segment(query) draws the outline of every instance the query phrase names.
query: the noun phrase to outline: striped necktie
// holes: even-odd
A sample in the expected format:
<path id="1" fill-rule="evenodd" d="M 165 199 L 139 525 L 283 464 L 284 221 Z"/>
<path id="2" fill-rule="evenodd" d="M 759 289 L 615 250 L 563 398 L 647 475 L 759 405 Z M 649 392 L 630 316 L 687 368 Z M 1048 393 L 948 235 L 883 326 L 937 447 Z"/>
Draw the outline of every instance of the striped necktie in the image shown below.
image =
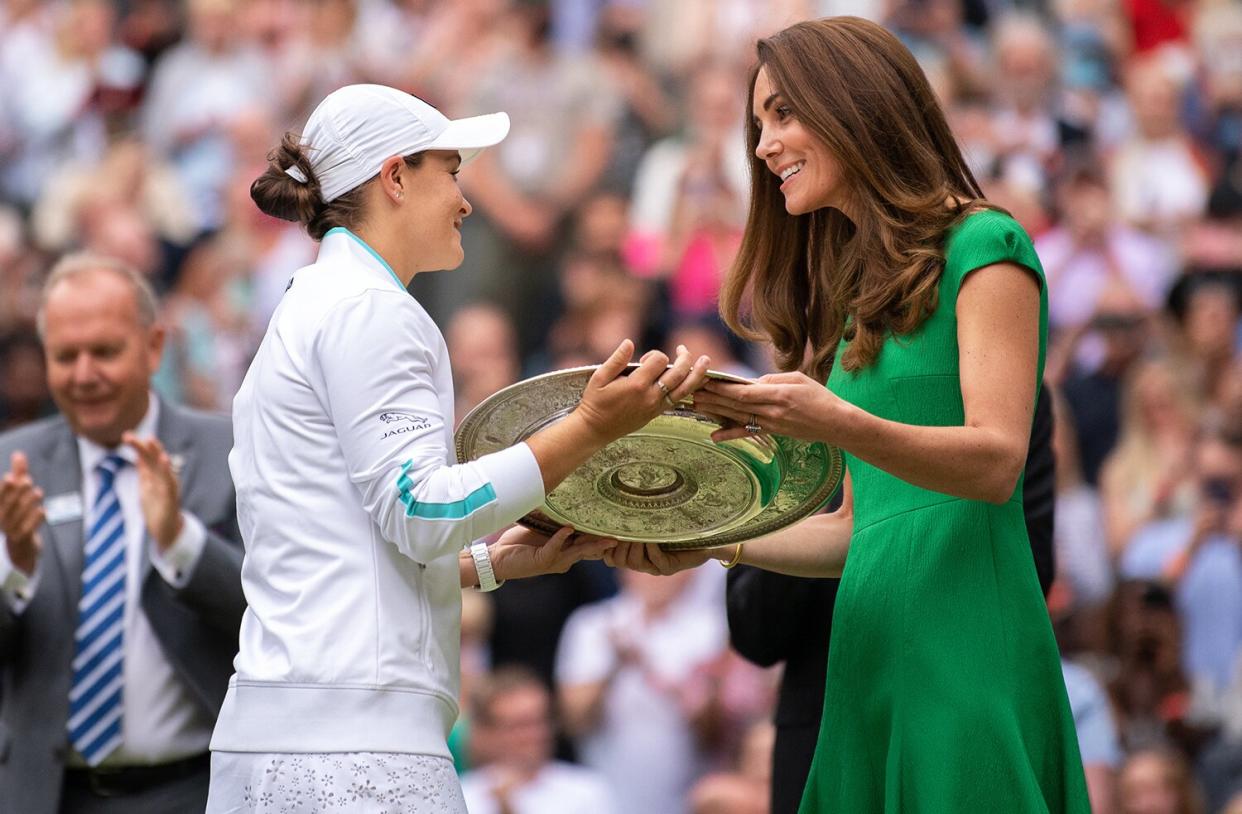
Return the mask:
<path id="1" fill-rule="evenodd" d="M 127 462 L 113 453 L 98 463 L 99 488 L 91 513 L 91 524 L 86 539 L 78 624 L 76 628 L 68 727 L 70 742 L 90 766 L 96 766 L 120 745 L 122 738 L 122 711 L 123 629 L 126 594 L 126 546 L 124 520 L 114 483 L 117 473 Z"/>

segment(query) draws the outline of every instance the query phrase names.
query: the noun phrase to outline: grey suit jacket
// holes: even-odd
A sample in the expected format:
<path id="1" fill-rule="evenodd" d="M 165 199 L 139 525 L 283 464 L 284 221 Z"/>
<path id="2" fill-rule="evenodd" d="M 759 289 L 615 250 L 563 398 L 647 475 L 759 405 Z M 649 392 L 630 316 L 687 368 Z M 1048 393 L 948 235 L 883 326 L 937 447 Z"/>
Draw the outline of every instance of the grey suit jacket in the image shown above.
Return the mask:
<path id="1" fill-rule="evenodd" d="M 202 521 L 208 532 L 206 546 L 187 586 L 175 590 L 145 561 L 142 571 L 141 608 L 153 628 L 164 653 L 197 702 L 214 719 L 220 709 L 238 645 L 238 632 L 245 605 L 240 579 L 242 551 L 227 456 L 232 444 L 230 420 L 162 404 L 157 435 L 171 456 L 183 458 L 180 474 L 182 508 Z M 40 585 L 23 614 L 16 615 L 0 600 L 0 812 L 54 814 L 58 807 L 68 743 L 66 731 L 74 630 L 80 593 L 84 538 L 81 519 L 43 525 Z M 6 471 L 13 450 L 26 453 L 32 477 L 47 499 L 82 490 L 77 440 L 63 418 L 56 417 L 0 435 L 0 461 Z"/>

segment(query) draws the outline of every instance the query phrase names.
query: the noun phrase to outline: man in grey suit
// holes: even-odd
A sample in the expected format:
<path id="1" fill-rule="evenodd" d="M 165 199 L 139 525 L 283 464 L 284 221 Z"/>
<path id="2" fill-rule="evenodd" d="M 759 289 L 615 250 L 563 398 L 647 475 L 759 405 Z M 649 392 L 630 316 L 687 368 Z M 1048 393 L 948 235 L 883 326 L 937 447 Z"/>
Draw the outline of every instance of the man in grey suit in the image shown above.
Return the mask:
<path id="1" fill-rule="evenodd" d="M 47 281 L 39 314 L 50 388 L 61 415 L 0 435 L 0 468 L 9 467 L 0 484 L 0 812 L 15 814 L 125 814 L 201 812 L 205 807 L 209 775 L 208 743 L 232 667 L 244 602 L 240 582 L 242 554 L 227 456 L 232 445 L 230 421 L 160 403 L 150 389 L 150 377 L 159 364 L 164 335 L 156 320 L 156 302 L 147 282 L 133 271 L 107 258 L 79 254 L 60 261 Z"/>

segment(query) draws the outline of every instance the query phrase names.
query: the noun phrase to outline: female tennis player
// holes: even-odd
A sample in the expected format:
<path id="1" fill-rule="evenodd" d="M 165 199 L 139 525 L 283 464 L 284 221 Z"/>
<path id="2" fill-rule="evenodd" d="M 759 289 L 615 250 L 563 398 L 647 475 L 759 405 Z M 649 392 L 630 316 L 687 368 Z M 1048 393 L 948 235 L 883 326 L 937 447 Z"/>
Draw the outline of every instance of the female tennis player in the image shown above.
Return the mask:
<path id="1" fill-rule="evenodd" d="M 445 739 L 457 715 L 461 587 L 493 589 L 505 579 L 563 570 L 581 558 L 602 556 L 612 541 L 573 538 L 568 528 L 548 539 L 522 529 L 510 530 L 491 546 L 475 541 L 502 529 L 541 503 L 545 494 L 608 442 L 640 427 L 703 382 L 709 361 L 680 349 L 671 367 L 665 354 L 651 351 L 631 374 L 623 375 L 634 349 L 627 339 L 591 377 L 580 404 L 566 419 L 507 449 L 460 465 L 453 460 L 453 383 L 445 343 L 436 325 L 405 288 L 416 273 L 457 267 L 463 259 L 459 228 L 471 211 L 455 180 L 462 161 L 505 137 L 509 124 L 504 113 L 451 121 L 423 101 L 388 87 L 356 84 L 331 93 L 313 112 L 301 137 L 286 135 L 252 190 L 253 200 L 269 215 L 300 222 L 321 245 L 316 262 L 295 272 L 234 403 L 235 446 L 230 456 L 246 553 L 242 576 L 247 603 L 233 677 L 214 733 L 209 812 L 310 811 L 341 802 L 350 811 L 466 812 Z"/>

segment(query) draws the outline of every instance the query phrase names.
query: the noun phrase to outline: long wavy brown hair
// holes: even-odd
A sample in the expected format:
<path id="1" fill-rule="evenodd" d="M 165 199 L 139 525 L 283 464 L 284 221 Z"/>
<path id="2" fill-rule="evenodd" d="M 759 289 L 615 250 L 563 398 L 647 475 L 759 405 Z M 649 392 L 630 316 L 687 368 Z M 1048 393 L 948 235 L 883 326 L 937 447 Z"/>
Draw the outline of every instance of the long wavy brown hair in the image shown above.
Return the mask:
<path id="1" fill-rule="evenodd" d="M 746 134 L 752 181 L 748 220 L 739 253 L 722 286 L 719 306 L 722 317 L 737 334 L 752 340 L 772 340 L 782 370 L 800 370 L 823 381 L 828 376 L 841 337 L 850 341 L 840 361 L 846 370 L 859 370 L 876 360 L 886 336 L 911 333 L 935 310 L 944 257 L 944 233 L 965 212 L 984 205 L 983 195 L 954 138 L 926 77 L 908 49 L 881 26 L 853 16 L 801 22 L 757 43 L 758 62 L 750 74 Z M 761 133 L 753 117 L 754 85 L 759 68 L 765 68 L 774 90 L 778 90 L 801 125 L 821 140 L 839 163 L 853 221 L 832 207 L 797 216 L 786 213 L 779 179 L 755 154 Z"/>

